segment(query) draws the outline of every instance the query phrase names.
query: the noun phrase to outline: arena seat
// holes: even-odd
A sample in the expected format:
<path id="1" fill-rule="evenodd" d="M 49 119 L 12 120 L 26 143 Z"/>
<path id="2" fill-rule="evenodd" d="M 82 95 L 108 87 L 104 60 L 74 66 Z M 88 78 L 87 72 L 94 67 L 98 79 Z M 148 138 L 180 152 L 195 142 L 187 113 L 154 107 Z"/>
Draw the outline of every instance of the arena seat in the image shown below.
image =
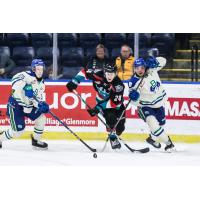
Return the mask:
<path id="1" fill-rule="evenodd" d="M 150 46 L 151 42 L 151 34 L 149 33 L 140 33 L 139 36 L 139 47 L 142 48 L 148 48 Z M 127 37 L 127 43 L 130 47 L 134 48 L 134 35 L 136 34 L 132 33 L 129 33 Z"/>
<path id="2" fill-rule="evenodd" d="M 173 54 L 174 50 L 172 46 L 170 46 L 172 45 L 166 42 L 157 42 L 152 45 L 153 48 L 157 48 L 159 51 L 159 55 L 162 56 L 167 57 Z"/>
<path id="3" fill-rule="evenodd" d="M 76 47 L 77 45 L 77 39 L 78 41 L 77 36 L 77 34 L 75 33 L 58 33 L 58 47 L 61 49 L 69 47 Z"/>
<path id="4" fill-rule="evenodd" d="M 48 67 L 52 65 L 53 61 L 53 47 L 41 47 L 37 49 L 36 52 L 36 57 L 43 60 L 46 66 Z M 57 52 L 58 61 L 59 63 L 59 54 L 60 56 L 59 48 Z"/>
<path id="5" fill-rule="evenodd" d="M 31 38 L 30 36 L 32 46 L 35 48 L 44 47 L 48 47 L 52 46 L 52 34 L 50 33 L 31 33 Z"/>
<path id="6" fill-rule="evenodd" d="M 112 48 L 111 55 L 111 59 L 113 60 L 117 58 L 119 55 L 120 57 L 120 52 L 121 48 L 114 48 L 113 50 Z"/>
<path id="7" fill-rule="evenodd" d="M 61 65 L 64 66 L 82 66 L 84 58 L 84 53 L 83 48 L 79 47 L 74 47 L 76 48 L 65 48 L 62 50 L 61 61 Z"/>
<path id="8" fill-rule="evenodd" d="M 0 46 L 6 45 L 4 43 L 4 35 L 6 34 L 0 33 Z"/>
<path id="9" fill-rule="evenodd" d="M 0 55 L 5 55 L 9 57 L 10 57 L 10 48 L 7 46 L 0 46 Z"/>
<path id="10" fill-rule="evenodd" d="M 108 48 L 110 52 L 112 50 L 110 49 L 117 48 L 122 47 L 120 46 L 126 43 L 126 34 L 124 33 L 106 33 L 105 36 L 105 44 L 106 48 Z"/>
<path id="11" fill-rule="evenodd" d="M 5 41 L 7 45 L 7 46 L 11 47 L 24 46 L 28 46 L 29 44 L 29 38 L 28 33 L 7 33 L 5 37 Z"/>
<path id="12" fill-rule="evenodd" d="M 101 34 L 97 33 L 80 33 L 80 37 L 79 42 L 80 46 L 84 48 L 84 49 L 89 48 L 95 47 L 99 44 L 101 43 Z"/>
<path id="13" fill-rule="evenodd" d="M 31 62 L 35 55 L 35 52 L 33 47 L 16 47 L 13 49 L 13 53 L 12 57 L 18 67 L 22 66 L 20 67 L 30 66 Z"/>
<path id="14" fill-rule="evenodd" d="M 152 33 L 151 43 L 153 44 L 157 42 L 173 42 L 175 38 L 175 34 L 171 33 L 154 33 L 153 35 Z"/>

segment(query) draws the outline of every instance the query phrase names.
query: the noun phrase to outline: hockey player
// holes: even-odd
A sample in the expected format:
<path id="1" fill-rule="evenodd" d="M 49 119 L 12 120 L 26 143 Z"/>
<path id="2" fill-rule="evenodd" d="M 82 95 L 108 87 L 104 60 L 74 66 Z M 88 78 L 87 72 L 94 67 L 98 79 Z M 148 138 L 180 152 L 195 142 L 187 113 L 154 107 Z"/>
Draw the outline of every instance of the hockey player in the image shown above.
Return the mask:
<path id="1" fill-rule="evenodd" d="M 31 64 L 31 70 L 29 71 L 19 73 L 12 77 L 12 91 L 8 101 L 7 110 L 7 114 L 10 119 L 10 129 L 0 132 L 0 147 L 2 147 L 2 141 L 11 139 L 19 136 L 24 132 L 25 128 L 25 117 L 27 117 L 35 122 L 34 133 L 31 137 L 32 141 L 32 146 L 38 148 L 43 149 L 47 149 L 48 145 L 47 143 L 41 141 L 41 136 L 43 132 L 46 121 L 45 113 L 49 112 L 49 108 L 48 104 L 43 101 L 43 97 L 45 89 L 43 78 L 42 78 L 45 65 L 41 59 L 34 59 Z M 39 101 L 39 103 L 33 98 L 36 97 Z"/>
<path id="2" fill-rule="evenodd" d="M 106 122 L 111 129 L 113 129 L 124 109 L 123 100 L 124 87 L 123 83 L 119 78 L 116 73 L 117 69 L 115 66 L 107 65 L 106 65 L 103 70 L 87 70 L 82 69 L 66 86 L 70 92 L 71 92 L 77 88 L 81 80 L 85 79 L 89 79 L 93 81 L 93 86 L 97 93 L 96 98 L 97 105 L 92 109 L 88 110 L 89 114 L 92 116 L 94 116 L 100 112 L 102 113 L 104 118 L 105 118 Z M 111 145 L 112 149 L 121 148 L 121 145 L 118 140 L 115 134 L 110 134 L 109 138 L 110 140 Z M 120 136 L 124 130 L 125 128 L 125 113 L 124 115 L 118 124 L 115 131 L 118 136 Z M 109 133 L 111 130 L 106 129 Z"/>
<path id="3" fill-rule="evenodd" d="M 161 69 L 166 65 L 166 59 L 162 57 L 152 58 L 154 57 L 148 57 L 146 61 L 142 58 L 136 59 L 134 63 L 135 69 L 135 73 L 129 81 L 129 86 L 130 90 L 129 97 L 132 101 L 134 105 L 138 106 L 138 113 L 141 119 L 143 119 L 147 124 L 151 132 L 149 136 L 146 140 L 151 145 L 156 148 L 161 148 L 160 140 L 165 143 L 165 151 L 170 151 L 174 150 L 174 145 L 169 137 L 164 130 L 165 120 L 166 122 L 165 116 L 165 112 L 164 105 L 167 99 L 166 92 L 161 83 L 159 76 L 157 72 Z M 135 90 L 140 82 L 142 77 L 144 77 L 137 91 Z"/>

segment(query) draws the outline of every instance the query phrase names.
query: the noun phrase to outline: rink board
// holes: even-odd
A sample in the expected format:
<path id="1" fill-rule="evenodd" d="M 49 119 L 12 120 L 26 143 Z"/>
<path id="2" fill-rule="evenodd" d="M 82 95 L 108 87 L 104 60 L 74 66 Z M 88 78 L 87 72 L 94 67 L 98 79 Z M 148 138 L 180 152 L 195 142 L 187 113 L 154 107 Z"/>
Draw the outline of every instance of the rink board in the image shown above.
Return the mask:
<path id="1" fill-rule="evenodd" d="M 163 83 L 168 95 L 168 100 L 165 107 L 167 118 L 167 122 L 165 128 L 166 132 L 174 137 L 178 141 L 185 140 L 189 142 L 199 142 L 200 132 L 200 84 L 190 83 L 191 84 L 169 83 Z M 46 100 L 49 104 L 52 111 L 70 127 L 74 131 L 80 135 L 84 139 L 99 139 L 97 140 L 105 139 L 106 135 L 106 130 L 103 124 L 95 117 L 94 118 L 90 117 L 86 110 L 86 106 L 78 99 L 75 94 L 67 92 L 66 87 L 65 88 L 66 82 L 56 82 L 52 81 L 50 82 L 46 82 Z M 136 108 L 132 105 L 130 105 L 127 110 L 126 115 L 126 129 L 123 134 L 125 139 L 130 140 L 143 140 L 149 132 L 148 128 L 142 120 L 138 118 Z M 59 125 L 57 121 L 55 120 L 48 114 L 47 117 L 47 123 L 45 129 L 45 138 L 50 139 L 74 139 L 73 135 L 64 133 L 65 128 Z M 11 90 L 11 85 L 9 81 L 0 82 L 1 99 L 0 97 L 0 124 L 1 128 L 6 128 L 9 124 L 9 120 L 6 116 L 6 112 L 7 100 Z M 77 91 L 86 100 L 89 105 L 94 106 L 95 104 L 95 93 L 91 82 L 82 82 Z M 32 131 L 34 122 L 27 119 L 26 122 L 27 126 L 25 131 Z M 124 97 L 126 103 L 128 99 L 128 90 L 127 83 L 125 83 L 126 88 Z M 28 138 L 27 134 L 23 134 L 22 138 Z"/>

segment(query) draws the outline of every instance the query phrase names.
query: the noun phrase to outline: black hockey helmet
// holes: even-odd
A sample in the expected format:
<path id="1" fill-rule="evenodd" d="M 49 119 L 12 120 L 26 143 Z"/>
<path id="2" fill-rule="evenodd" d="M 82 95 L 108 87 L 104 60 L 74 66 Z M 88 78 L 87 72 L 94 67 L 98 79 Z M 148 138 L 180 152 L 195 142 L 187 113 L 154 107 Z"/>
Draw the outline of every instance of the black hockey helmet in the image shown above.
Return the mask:
<path id="1" fill-rule="evenodd" d="M 117 69 L 117 67 L 115 66 L 113 66 L 109 64 L 107 64 L 104 68 L 104 72 L 115 73 L 116 73 Z"/>

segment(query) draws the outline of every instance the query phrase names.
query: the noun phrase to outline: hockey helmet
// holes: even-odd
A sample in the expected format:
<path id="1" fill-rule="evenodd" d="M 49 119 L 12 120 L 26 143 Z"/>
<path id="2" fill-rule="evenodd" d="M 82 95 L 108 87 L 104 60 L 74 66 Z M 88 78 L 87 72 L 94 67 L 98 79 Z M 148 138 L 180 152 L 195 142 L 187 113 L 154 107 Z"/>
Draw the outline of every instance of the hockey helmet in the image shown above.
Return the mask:
<path id="1" fill-rule="evenodd" d="M 116 73 L 117 69 L 117 68 L 118 67 L 114 66 L 107 64 L 104 68 L 104 72 L 115 73 Z"/>
<path id="2" fill-rule="evenodd" d="M 32 59 L 31 68 L 32 70 L 36 68 L 35 67 L 40 65 L 41 67 L 42 65 L 44 69 L 45 67 L 45 66 L 44 62 L 40 59 L 34 59 L 33 61 Z"/>
<path id="3" fill-rule="evenodd" d="M 146 63 L 144 59 L 143 58 L 139 58 L 134 61 L 134 66 L 135 68 L 141 66 L 145 67 L 146 69 Z"/>

